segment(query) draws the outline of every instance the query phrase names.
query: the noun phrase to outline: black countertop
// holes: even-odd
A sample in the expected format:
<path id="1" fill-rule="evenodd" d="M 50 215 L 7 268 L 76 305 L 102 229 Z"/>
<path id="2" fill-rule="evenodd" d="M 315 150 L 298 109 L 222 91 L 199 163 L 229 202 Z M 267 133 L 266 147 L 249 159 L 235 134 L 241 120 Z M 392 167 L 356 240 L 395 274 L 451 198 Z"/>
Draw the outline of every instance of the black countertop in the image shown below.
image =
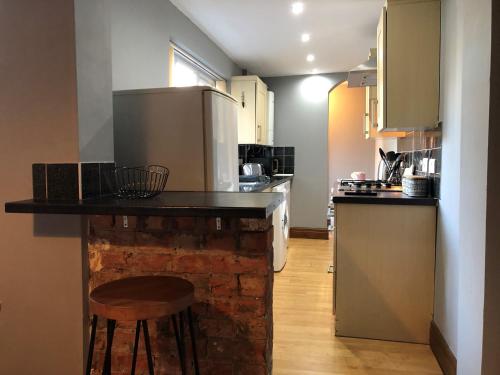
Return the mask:
<path id="1" fill-rule="evenodd" d="M 433 197 L 411 197 L 399 192 L 380 192 L 375 196 L 346 195 L 342 192 L 337 191 L 332 198 L 333 203 L 343 203 L 366 204 L 374 204 L 397 205 L 413 205 L 436 206 L 438 205 L 438 199 Z"/>
<path id="2" fill-rule="evenodd" d="M 271 181 L 268 183 L 259 184 L 259 185 L 251 187 L 245 187 L 245 190 L 241 190 L 240 186 L 240 191 L 256 193 L 254 192 L 262 192 L 267 189 L 272 189 L 272 188 L 288 181 L 292 181 L 293 179 L 293 175 L 291 176 L 285 176 L 271 177 Z M 241 182 L 240 185 L 241 187 Z"/>
<path id="3" fill-rule="evenodd" d="M 258 193 L 220 192 L 165 192 L 151 199 L 129 200 L 110 198 L 92 199 L 64 202 L 60 201 L 40 202 L 29 200 L 5 203 L 5 212 L 10 213 L 65 214 L 76 215 L 117 215 L 140 216 L 207 216 L 253 218 L 267 218 L 277 208 L 284 198 L 282 193 Z"/>

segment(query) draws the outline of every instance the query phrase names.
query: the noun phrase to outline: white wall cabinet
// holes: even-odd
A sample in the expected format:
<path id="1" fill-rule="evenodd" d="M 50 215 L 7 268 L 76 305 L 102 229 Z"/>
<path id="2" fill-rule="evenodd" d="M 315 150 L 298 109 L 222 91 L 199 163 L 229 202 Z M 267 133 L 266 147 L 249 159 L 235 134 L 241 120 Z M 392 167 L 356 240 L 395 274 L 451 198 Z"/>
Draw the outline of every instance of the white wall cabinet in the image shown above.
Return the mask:
<path id="1" fill-rule="evenodd" d="M 364 126 L 364 133 L 365 139 L 396 138 L 401 138 L 406 137 L 407 133 L 403 131 L 379 131 L 378 124 L 378 101 L 377 94 L 378 86 L 366 86 L 365 89 L 365 103 Z"/>
<path id="2" fill-rule="evenodd" d="M 268 105 L 267 86 L 258 76 L 233 76 L 231 82 L 231 95 L 239 102 L 238 109 L 238 144 L 258 144 L 269 145 L 267 122 L 268 124 L 268 116 L 267 109 Z"/>
<path id="3" fill-rule="evenodd" d="M 439 125 L 439 107 L 440 33 L 440 0 L 387 0 L 386 5 L 383 9 L 377 30 L 377 86 L 378 108 L 378 127 L 379 131 L 414 130 L 432 129 Z"/>

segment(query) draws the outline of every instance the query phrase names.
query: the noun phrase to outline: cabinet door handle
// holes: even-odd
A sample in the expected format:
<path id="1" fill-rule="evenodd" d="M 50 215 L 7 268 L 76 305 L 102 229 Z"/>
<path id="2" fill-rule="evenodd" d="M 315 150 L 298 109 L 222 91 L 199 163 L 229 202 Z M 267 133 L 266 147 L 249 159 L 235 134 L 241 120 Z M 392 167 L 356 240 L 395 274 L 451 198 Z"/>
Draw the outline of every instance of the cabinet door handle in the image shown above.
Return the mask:
<path id="1" fill-rule="evenodd" d="M 376 119 L 376 115 L 377 106 L 378 102 L 376 98 L 371 98 L 370 101 L 370 123 L 371 127 L 375 127 L 374 128 L 378 126 Z"/>
<path id="2" fill-rule="evenodd" d="M 365 113 L 363 117 L 362 126 L 362 130 L 365 137 L 369 135 L 369 131 L 366 127 L 366 118 L 370 115 L 367 113 Z"/>

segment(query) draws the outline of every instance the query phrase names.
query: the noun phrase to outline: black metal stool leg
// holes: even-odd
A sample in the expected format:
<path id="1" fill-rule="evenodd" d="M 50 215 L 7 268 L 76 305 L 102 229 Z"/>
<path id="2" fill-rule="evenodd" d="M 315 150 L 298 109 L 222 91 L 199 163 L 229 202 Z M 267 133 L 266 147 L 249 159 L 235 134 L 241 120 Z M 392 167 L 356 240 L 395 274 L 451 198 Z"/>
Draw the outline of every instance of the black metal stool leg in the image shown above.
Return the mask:
<path id="1" fill-rule="evenodd" d="M 142 322 L 144 334 L 146 350 L 147 354 L 148 366 L 150 375 L 154 375 L 154 369 L 152 357 L 150 341 L 148 327 L 147 322 L 148 321 L 144 320 Z"/>
<path id="2" fill-rule="evenodd" d="M 138 347 L 140 334 L 141 325 L 141 321 L 137 321 L 136 328 L 135 339 L 133 353 L 132 366 L 131 371 L 131 375 L 135 375 L 136 364 L 137 358 Z"/>
<path id="3" fill-rule="evenodd" d="M 107 343 L 106 348 L 104 365 L 102 374 L 105 375 L 111 375 L 111 353 L 112 345 L 116 323 L 116 320 L 112 320 L 108 319 L 107 322 Z"/>
<path id="4" fill-rule="evenodd" d="M 86 375 L 90 375 L 91 372 L 93 355 L 95 341 L 97 322 L 98 318 L 97 315 L 93 315 L 92 322 L 91 336 L 90 338 L 88 356 L 87 358 Z"/>
<path id="5" fill-rule="evenodd" d="M 179 315 L 180 337 L 181 347 L 183 354 L 182 359 L 182 363 L 181 367 L 183 370 L 183 375 L 187 374 L 186 369 L 186 357 L 185 336 L 185 328 L 184 317 L 184 313 L 181 311 Z"/>
<path id="6" fill-rule="evenodd" d="M 195 375 L 199 375 L 199 368 L 197 355 L 196 340 L 196 336 L 194 331 L 193 320 L 192 314 L 191 307 L 188 307 L 187 311 L 188 317 L 188 321 L 190 333 L 191 342 L 192 346 L 192 352 L 195 371 Z"/>
<path id="7" fill-rule="evenodd" d="M 178 328 L 176 315 L 175 314 L 171 316 L 173 324 L 175 335 L 178 351 L 179 356 L 179 360 L 181 367 L 181 371 L 183 375 L 187 374 L 186 373 L 185 362 L 184 358 L 185 354 L 183 347 L 183 339 L 180 334 L 179 332 L 179 328 Z"/>

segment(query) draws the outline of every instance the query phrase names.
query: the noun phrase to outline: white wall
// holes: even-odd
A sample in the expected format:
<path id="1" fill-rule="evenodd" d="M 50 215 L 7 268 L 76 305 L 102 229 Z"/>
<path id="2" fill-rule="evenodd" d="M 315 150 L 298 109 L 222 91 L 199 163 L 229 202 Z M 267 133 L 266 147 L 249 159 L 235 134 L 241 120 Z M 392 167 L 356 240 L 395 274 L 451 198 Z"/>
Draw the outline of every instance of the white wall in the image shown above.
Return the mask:
<path id="1" fill-rule="evenodd" d="M 81 161 L 114 161 L 112 103 L 111 43 L 111 31 L 110 0 L 75 0 L 75 16 L 77 71 L 78 105 L 79 139 Z"/>
<path id="2" fill-rule="evenodd" d="M 437 254 L 435 320 L 458 360 L 458 373 L 466 375 L 480 374 L 482 354 L 485 258 L 486 190 L 486 175 L 488 127 L 491 11 L 491 0 L 470 1 L 446 0 L 443 4 L 442 71 L 442 109 L 443 131 L 441 196 L 439 212 Z"/>
<path id="3" fill-rule="evenodd" d="M 500 373 L 500 357 L 498 351 L 500 344 L 500 295 L 499 291 L 500 279 L 500 232 L 497 227 L 500 222 L 500 196 L 497 189 L 500 184 L 500 170 L 498 162 L 498 151 L 500 147 L 500 129 L 497 125 L 500 121 L 500 3 L 492 1 L 492 50 L 490 86 L 490 123 L 488 141 L 488 177 L 487 206 L 486 255 L 485 303 L 483 349 L 483 375 L 494 375 Z"/>
<path id="4" fill-rule="evenodd" d="M 366 140 L 364 134 L 364 121 L 366 93 L 365 88 L 347 88 L 347 82 L 344 82 L 331 91 L 329 97 L 328 153 L 329 155 L 329 188 L 337 189 L 338 179 L 347 178 L 351 178 L 351 173 L 355 171 L 364 171 L 369 179 L 373 179 L 374 175 L 373 165 L 375 153 L 374 154 L 375 141 L 372 139 Z"/>
<path id="5" fill-rule="evenodd" d="M 55 0 L 48 6 L 44 1 L 1 1 L 0 22 L 0 174 L 0 276 L 0 373 L 21 375 L 40 374 L 62 375 L 81 374 L 83 370 L 82 261 L 79 217 L 49 215 L 4 214 L 5 201 L 26 199 L 32 196 L 31 164 L 38 162 L 79 162 L 77 114 L 74 13 L 73 1 Z"/>
<path id="6" fill-rule="evenodd" d="M 460 238 L 458 320 L 458 374 L 474 374 L 481 368 L 482 356 L 485 267 L 486 200 L 489 114 L 489 87 L 491 48 L 491 1 L 487 0 L 461 1 L 464 22 L 463 45 L 461 134 L 460 183 Z"/>
<path id="7" fill-rule="evenodd" d="M 326 214 L 328 199 L 328 91 L 333 87 L 346 79 L 347 74 L 342 73 L 315 75 L 263 78 L 270 90 L 275 93 L 275 146 L 295 146 L 295 174 L 292 187 L 291 202 L 291 227 L 326 228 Z"/>
<path id="8" fill-rule="evenodd" d="M 239 75 L 242 71 L 225 55 L 226 54 L 168 0 L 112 0 L 112 51 L 113 73 L 113 90 L 119 90 L 137 88 L 168 87 L 168 50 L 170 40 L 182 47 L 226 79 L 234 75 Z"/>
<path id="9" fill-rule="evenodd" d="M 453 352 L 457 355 L 458 339 L 458 293 L 459 249 L 460 157 L 461 131 L 462 70 L 463 46 L 463 32 L 461 22 L 459 18 L 458 0 L 449 0 L 442 3 L 442 49 L 441 72 L 441 118 L 443 122 L 442 145 L 442 173 L 440 191 L 441 198 L 439 204 L 437 240 L 435 304 L 434 319 Z"/>

